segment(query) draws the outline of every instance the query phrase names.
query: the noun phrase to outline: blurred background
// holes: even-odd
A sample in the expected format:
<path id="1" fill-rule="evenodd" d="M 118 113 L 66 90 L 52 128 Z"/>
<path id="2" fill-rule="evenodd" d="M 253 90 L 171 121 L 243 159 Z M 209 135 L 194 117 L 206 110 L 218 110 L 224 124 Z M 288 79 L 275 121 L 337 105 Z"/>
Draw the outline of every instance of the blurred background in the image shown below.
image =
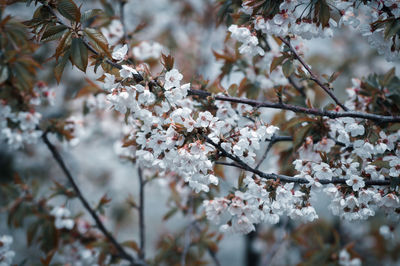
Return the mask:
<path id="1" fill-rule="evenodd" d="M 52 135 L 51 140 L 56 143 L 83 192 L 93 206 L 105 195 L 112 200 L 104 210 L 104 222 L 120 241 L 138 238 L 138 213 L 127 203 L 127 199 L 138 199 L 139 187 L 136 164 L 123 158 L 133 152 L 121 147 L 121 141 L 127 129 L 123 125 L 123 119 L 110 110 L 103 111 L 104 98 L 91 96 L 80 96 L 78 92 L 88 84 L 87 79 L 93 80 L 100 75 L 92 71 L 86 75 L 70 66 L 64 74 L 62 82 L 57 85 L 50 67 L 44 66 L 39 75 L 56 93 L 55 105 L 41 109 L 44 118 L 64 118 L 75 122 L 74 132 L 75 138 L 69 141 L 60 142 Z M 367 221 L 349 223 L 331 215 L 328 209 L 329 200 L 322 196 L 314 205 L 321 219 L 311 224 L 298 224 L 284 219 L 275 226 L 259 225 L 256 232 L 246 236 L 236 235 L 225 235 L 219 243 L 217 256 L 222 265 L 292 265 L 300 263 L 304 265 L 316 265 L 320 256 L 331 256 L 333 249 L 347 248 L 353 252 L 352 256 L 360 257 L 365 265 L 400 265 L 400 230 L 396 223 L 379 214 Z M 129 31 L 137 30 L 133 36 L 132 46 L 138 47 L 144 42 L 162 44 L 160 51 L 174 56 L 176 66 L 182 73 L 186 82 L 201 76 L 206 80 L 215 81 L 220 73 L 221 63 L 214 58 L 213 51 L 223 51 L 227 27 L 217 21 L 217 2 L 209 0 L 128 0 L 125 6 L 125 24 Z M 360 78 L 375 72 L 381 74 L 398 65 L 397 62 L 386 62 L 357 31 L 345 27 L 331 39 L 300 40 L 306 60 L 318 74 L 329 74 L 339 70 L 341 74 L 334 84 L 336 94 L 342 100 L 346 99 L 345 88 L 350 87 L 352 77 Z M 37 192 L 37 198 L 54 193 L 55 182 L 69 187 L 67 180 L 43 143 L 26 147 L 20 151 L 11 151 L 2 143 L 0 147 L 0 179 L 3 184 L 10 183 L 16 172 Z M 173 203 L 168 181 L 158 178 L 145 185 L 146 252 L 148 257 L 158 256 L 164 239 L 182 233 L 191 221 L 178 212 L 169 219 L 165 219 Z M 7 222 L 8 217 L 5 207 L 9 199 L 4 193 L 0 193 L 0 235 L 8 234 L 14 237 L 12 248 L 16 253 L 14 261 L 19 265 L 26 259 L 39 262 L 42 255 L 34 245 L 27 248 L 26 227 L 9 226 Z M 31 19 L 33 8 L 21 3 L 7 8 L 5 12 L 22 20 Z M 55 196 L 50 201 L 54 206 L 65 205 L 73 214 L 84 213 L 80 202 L 75 199 L 71 200 Z M 283 144 L 277 146 L 260 168 L 269 172 L 278 171 L 278 152 L 285 148 Z M 239 171 L 225 168 L 225 178 L 220 187 L 227 190 L 237 182 Z M 51 41 L 36 51 L 36 56 L 43 60 L 51 56 L 55 48 Z M 226 88 L 243 80 L 243 73 L 236 73 L 220 82 Z M 82 4 L 82 10 L 104 7 L 97 1 L 76 1 Z M 158 57 L 149 63 L 154 74 L 162 70 Z M 261 115 L 267 120 L 276 112 L 265 108 Z M 273 80 L 260 80 L 261 88 L 267 90 Z M 109 2 L 118 18 L 119 1 Z M 190 195 L 191 191 L 186 187 L 180 187 L 182 195 Z M 318 93 L 313 96 L 316 103 L 322 98 Z M 212 266 L 212 259 L 206 253 L 205 257 Z M 219 229 L 210 226 L 215 232 Z M 144 175 L 150 175 L 145 169 Z"/>

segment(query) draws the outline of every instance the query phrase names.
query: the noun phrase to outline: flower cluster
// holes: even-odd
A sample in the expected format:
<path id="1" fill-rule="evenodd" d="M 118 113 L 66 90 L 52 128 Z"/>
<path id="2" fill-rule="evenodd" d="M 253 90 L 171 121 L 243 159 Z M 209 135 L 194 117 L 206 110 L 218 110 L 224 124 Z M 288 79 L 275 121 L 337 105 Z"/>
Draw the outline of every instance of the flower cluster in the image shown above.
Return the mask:
<path id="1" fill-rule="evenodd" d="M 267 182 L 248 175 L 244 180 L 246 192 L 236 191 L 234 195 L 230 195 L 225 198 L 216 198 L 212 200 L 204 201 L 205 212 L 209 220 L 220 225 L 220 230 L 223 232 L 247 234 L 255 229 L 254 225 L 262 222 L 271 224 L 275 224 L 279 222 L 280 216 L 285 215 L 293 219 L 306 222 L 310 222 L 318 218 L 315 210 L 305 199 L 305 193 L 298 190 L 294 190 L 294 183 L 288 183 L 284 185 L 277 185 L 269 181 Z"/>
<path id="2" fill-rule="evenodd" d="M 143 41 L 132 49 L 133 55 L 135 58 L 141 61 L 145 61 L 151 59 L 157 59 L 161 57 L 161 54 L 163 47 L 162 45 L 156 42 L 150 43 L 146 41 Z"/>
<path id="3" fill-rule="evenodd" d="M 399 36 L 395 31 L 390 32 L 389 27 L 395 27 L 396 23 L 400 15 L 400 6 L 397 1 L 392 0 L 382 1 L 369 1 L 361 2 L 353 0 L 348 1 L 334 0 L 323 3 L 318 7 L 328 12 L 315 12 L 314 4 L 309 1 L 297 0 L 283 0 L 279 5 L 279 10 L 267 16 L 263 13 L 253 11 L 253 1 L 243 1 L 242 10 L 245 14 L 252 16 L 255 30 L 258 30 L 265 34 L 270 34 L 283 37 L 292 34 L 306 39 L 332 37 L 334 33 L 334 29 L 345 26 L 350 26 L 360 31 L 363 36 L 367 37 L 369 43 L 381 54 L 385 56 L 387 60 L 392 61 L 397 59 L 400 53 Z M 237 35 L 245 33 L 247 29 L 232 25 L 230 31 L 235 30 Z M 253 54 L 257 54 L 257 49 L 251 49 Z M 258 40 L 254 40 L 250 43 L 258 44 Z M 336 12 L 339 16 L 332 16 Z M 246 32 L 246 36 L 251 34 Z M 339 17 L 339 19 L 333 19 Z"/>
<path id="4" fill-rule="evenodd" d="M 51 212 L 50 214 L 55 217 L 55 226 L 57 229 L 61 229 L 64 228 L 70 230 L 74 227 L 75 223 L 73 219 L 69 218 L 67 218 L 71 216 L 71 212 L 67 209 L 64 207 L 55 207 Z"/>
<path id="5" fill-rule="evenodd" d="M 12 261 L 15 255 L 15 252 L 10 249 L 11 244 L 12 246 L 13 240 L 12 236 L 6 235 L 4 235 L 0 237 L 0 266 L 8 266 L 12 264 Z"/>
<path id="6" fill-rule="evenodd" d="M 258 45 L 258 40 L 256 36 L 252 35 L 249 29 L 245 27 L 239 27 L 236 25 L 231 25 L 228 30 L 231 32 L 233 38 L 242 43 L 242 44 L 239 49 L 240 54 L 249 54 L 250 56 L 259 55 L 263 56 L 264 54 L 264 50 L 260 47 Z"/>
<path id="7" fill-rule="evenodd" d="M 3 100 L 0 104 L 0 140 L 5 141 L 11 149 L 18 149 L 22 147 L 26 144 L 35 144 L 42 134 L 42 131 L 37 129 L 41 118 L 41 114 L 33 110 L 26 112 L 21 111 L 17 112 L 13 112 L 10 106 L 6 104 Z"/>
<path id="8" fill-rule="evenodd" d="M 351 259 L 351 257 L 349 253 L 346 249 L 344 249 L 340 251 L 339 256 L 339 265 L 344 266 L 362 266 L 361 261 L 359 258 L 355 258 Z"/>
<path id="9" fill-rule="evenodd" d="M 265 34 L 271 34 L 284 37 L 290 34 L 295 34 L 305 39 L 309 39 L 319 37 L 332 37 L 333 33 L 332 29 L 338 24 L 332 19 L 329 20 L 329 25 L 317 25 L 312 19 L 306 18 L 302 19 L 302 12 L 308 12 L 309 4 L 308 6 L 309 1 L 294 0 L 285 0 L 280 4 L 278 13 L 271 18 L 266 18 L 261 15 L 255 17 L 254 24 L 256 30 L 260 30 Z M 246 5 L 246 1 L 245 3 L 242 5 Z"/>
<path id="10" fill-rule="evenodd" d="M 107 40 L 107 41 L 109 45 L 113 45 L 117 44 L 119 40 L 123 37 L 124 33 L 123 26 L 120 20 L 115 19 L 113 20 L 112 20 L 110 24 L 106 27 L 101 28 L 101 32 Z"/>

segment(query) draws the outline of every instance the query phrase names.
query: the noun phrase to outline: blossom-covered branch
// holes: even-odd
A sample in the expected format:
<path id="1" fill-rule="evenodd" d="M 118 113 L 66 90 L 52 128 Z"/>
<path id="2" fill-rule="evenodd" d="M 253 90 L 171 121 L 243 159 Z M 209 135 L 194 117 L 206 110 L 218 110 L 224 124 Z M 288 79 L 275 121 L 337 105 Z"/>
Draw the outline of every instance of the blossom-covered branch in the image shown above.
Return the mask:
<path id="1" fill-rule="evenodd" d="M 244 162 L 236 156 L 229 153 L 224 149 L 223 149 L 221 145 L 213 142 L 212 140 L 205 136 L 207 142 L 213 146 L 220 151 L 222 155 L 234 161 L 236 163 L 223 163 L 226 165 L 237 167 L 255 174 L 267 180 L 278 180 L 283 182 L 305 184 L 309 183 L 310 181 L 304 178 L 300 178 L 283 175 L 279 174 L 269 173 L 265 173 L 255 168 L 253 168 Z M 385 186 L 390 185 L 390 180 L 365 180 L 365 184 L 369 186 L 376 185 L 381 185 Z M 322 184 L 346 184 L 346 179 L 335 178 L 331 180 L 318 180 Z"/>
<path id="2" fill-rule="evenodd" d="M 331 118 L 335 118 L 348 117 L 358 118 L 370 120 L 380 123 L 395 123 L 400 122 L 400 116 L 388 116 L 373 114 L 365 113 L 354 111 L 344 111 L 342 112 L 332 111 L 314 108 L 308 108 L 289 104 L 281 103 L 277 103 L 266 101 L 255 100 L 251 99 L 228 96 L 222 95 L 213 95 L 208 92 L 199 90 L 192 89 L 188 91 L 190 95 L 195 95 L 204 98 L 211 97 L 216 100 L 247 104 L 248 105 L 258 108 L 264 107 L 267 108 L 279 109 L 292 111 L 296 113 L 303 113 L 311 115 L 319 116 L 323 116 Z"/>

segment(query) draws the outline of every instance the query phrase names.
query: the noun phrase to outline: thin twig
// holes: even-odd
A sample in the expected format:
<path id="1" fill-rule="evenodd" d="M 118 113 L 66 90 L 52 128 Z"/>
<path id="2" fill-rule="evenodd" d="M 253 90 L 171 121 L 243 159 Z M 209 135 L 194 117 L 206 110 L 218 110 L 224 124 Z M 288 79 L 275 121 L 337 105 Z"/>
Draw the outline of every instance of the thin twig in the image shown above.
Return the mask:
<path id="1" fill-rule="evenodd" d="M 317 83 L 335 102 L 338 105 L 343 108 L 343 110 L 347 111 L 347 107 L 344 106 L 336 97 L 331 91 L 331 89 L 324 84 L 311 69 L 301 56 L 297 53 L 296 49 L 291 45 L 290 40 L 291 39 L 285 39 L 281 37 L 279 37 L 280 40 L 286 44 L 291 51 L 295 57 L 304 67 L 310 75 L 310 79 Z"/>
<path id="2" fill-rule="evenodd" d="M 257 170 L 258 170 L 260 166 L 266 158 L 273 145 L 275 142 L 274 136 L 276 135 L 273 135 L 262 157 L 258 163 L 257 164 L 255 168 Z"/>
<path id="3" fill-rule="evenodd" d="M 137 261 L 129 254 L 125 251 L 123 247 L 119 244 L 112 234 L 107 230 L 99 217 L 96 212 L 92 209 L 87 200 L 83 195 L 80 189 L 76 183 L 73 177 L 60 154 L 57 150 L 55 146 L 50 142 L 47 136 L 48 132 L 46 131 L 42 136 L 43 141 L 47 146 L 56 161 L 60 167 L 71 184 L 73 189 L 85 208 L 89 213 L 94 220 L 96 225 L 99 229 L 104 235 L 113 245 L 116 249 L 119 255 L 119 257 L 128 261 L 133 265 L 145 265 Z"/>
<path id="4" fill-rule="evenodd" d="M 220 151 L 222 155 L 236 162 L 235 164 L 230 164 L 230 165 L 253 173 L 264 179 L 271 180 L 279 180 L 283 182 L 304 184 L 310 183 L 307 179 L 303 178 L 293 177 L 279 174 L 271 173 L 268 174 L 261 171 L 253 168 L 244 162 L 238 157 L 229 153 L 219 144 L 214 142 L 209 138 L 207 136 L 203 135 L 206 141 L 213 146 L 219 151 Z M 385 186 L 390 185 L 390 180 L 366 180 L 364 185 L 369 186 L 376 185 Z M 347 179 L 336 178 L 332 178 L 332 180 L 327 180 L 325 179 L 319 180 L 319 183 L 324 184 L 345 184 Z"/>
<path id="5" fill-rule="evenodd" d="M 341 103 L 340 102 L 327 86 L 320 80 L 303 59 L 297 52 L 295 48 L 291 45 L 290 40 L 287 40 L 281 37 L 277 37 L 287 45 L 295 57 L 304 67 L 308 72 L 310 75 L 310 79 L 317 83 L 334 101 L 335 103 L 341 107 L 344 111 L 348 111 L 347 107 L 346 107 Z"/>
<path id="6" fill-rule="evenodd" d="M 138 207 L 139 215 L 139 225 L 140 243 L 140 247 L 139 258 L 143 260 L 145 260 L 145 232 L 144 211 L 144 187 L 145 183 L 144 182 L 142 169 L 139 166 L 138 168 L 139 186 L 140 190 L 139 209 Z"/>
<path id="7" fill-rule="evenodd" d="M 267 155 L 274 144 L 278 142 L 285 141 L 291 141 L 293 140 L 292 137 L 288 136 L 279 136 L 273 135 L 271 139 L 268 141 L 270 141 L 267 147 L 267 148 L 259 162 L 256 166 L 255 169 L 257 170 L 265 159 L 266 159 Z"/>

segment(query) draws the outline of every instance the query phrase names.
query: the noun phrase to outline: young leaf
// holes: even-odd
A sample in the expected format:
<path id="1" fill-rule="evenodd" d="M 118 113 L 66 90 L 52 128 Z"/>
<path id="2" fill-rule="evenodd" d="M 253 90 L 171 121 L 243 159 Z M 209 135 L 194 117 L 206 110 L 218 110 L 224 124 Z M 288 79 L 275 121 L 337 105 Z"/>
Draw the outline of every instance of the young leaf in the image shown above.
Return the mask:
<path id="1" fill-rule="evenodd" d="M 284 77 L 288 77 L 293 73 L 295 69 L 291 60 L 286 60 L 284 64 L 283 63 L 282 68 L 283 74 L 286 76 Z"/>
<path id="2" fill-rule="evenodd" d="M 162 63 L 167 70 L 168 71 L 169 71 L 173 68 L 174 62 L 174 58 L 170 55 L 166 55 L 162 54 Z"/>
<path id="3" fill-rule="evenodd" d="M 80 21 L 80 12 L 76 4 L 71 0 L 61 0 L 58 2 L 57 9 L 60 14 L 66 18 L 71 21 L 78 22 Z"/>
<path id="4" fill-rule="evenodd" d="M 271 72 L 277 68 L 277 66 L 281 65 L 283 61 L 286 57 L 287 56 L 283 55 L 279 57 L 276 57 L 272 60 L 270 68 L 270 72 Z"/>
<path id="5" fill-rule="evenodd" d="M 72 34 L 71 31 L 68 31 L 62 36 L 61 40 L 60 40 L 55 52 L 54 56 L 58 61 L 59 56 L 63 54 L 63 53 L 70 44 L 71 42 L 71 38 Z"/>
<path id="6" fill-rule="evenodd" d="M 81 38 L 74 38 L 72 39 L 71 50 L 71 54 L 70 58 L 72 63 L 76 66 L 82 71 L 85 72 L 87 67 L 88 61 L 88 52 L 87 48 Z"/>
<path id="7" fill-rule="evenodd" d="M 60 82 L 62 75 L 63 72 L 66 64 L 68 61 L 69 56 L 70 58 L 70 51 L 67 51 L 62 58 L 57 64 L 54 69 L 55 78 L 56 78 L 58 84 Z"/>
<path id="8" fill-rule="evenodd" d="M 85 36 L 97 51 L 101 53 L 105 53 L 108 57 L 111 57 L 111 53 L 109 52 L 108 45 L 106 38 L 103 35 L 103 34 L 96 30 L 91 28 L 85 28 L 83 31 L 83 32 Z"/>
<path id="9" fill-rule="evenodd" d="M 63 35 L 65 31 L 68 27 L 64 25 L 55 25 L 57 26 L 52 26 L 48 27 L 41 37 L 41 41 L 44 42 L 51 41 L 57 39 Z"/>
<path id="10" fill-rule="evenodd" d="M 92 9 L 85 11 L 81 16 L 81 23 L 85 23 L 86 22 L 92 18 L 99 15 L 104 14 L 103 10 L 99 9 Z"/>

